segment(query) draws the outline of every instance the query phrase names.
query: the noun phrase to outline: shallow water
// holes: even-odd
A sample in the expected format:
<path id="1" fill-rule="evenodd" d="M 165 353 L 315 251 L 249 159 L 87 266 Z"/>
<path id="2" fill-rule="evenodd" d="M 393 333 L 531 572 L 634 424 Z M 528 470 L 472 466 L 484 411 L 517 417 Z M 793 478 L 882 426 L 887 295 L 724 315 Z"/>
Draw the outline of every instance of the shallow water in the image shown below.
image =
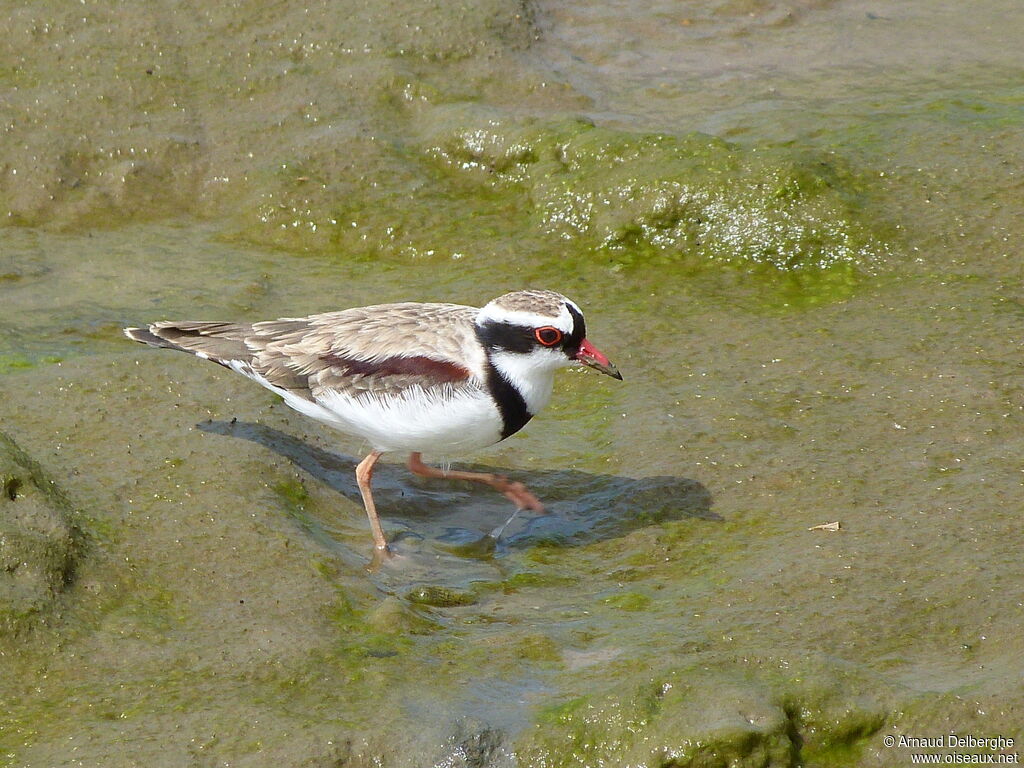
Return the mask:
<path id="1" fill-rule="evenodd" d="M 623 765 L 907 765 L 910 749 L 884 747 L 884 735 L 966 734 L 1020 738 L 1022 420 L 1018 333 L 1024 299 L 1019 253 L 1022 81 L 1019 4 L 923 2 L 479 3 L 461 9 L 343 4 L 271 9 L 243 2 L 212 11 L 178 3 L 155 10 L 41 4 L 4 10 L 11 41 L 1 76 L 5 141 L 0 149 L 0 426 L 40 467 L 0 456 L 31 492 L 0 495 L 4 521 L 0 761 L 12 765 L 314 765 L 562 766 Z M 496 543 L 488 537 L 513 511 L 484 489 L 414 479 L 391 457 L 377 475 L 378 505 L 400 556 L 369 572 L 370 538 L 350 470 L 365 446 L 309 422 L 258 388 L 215 365 L 126 342 L 120 326 L 165 318 L 262 319 L 390 300 L 423 299 L 478 303 L 525 284 L 561 289 L 585 308 L 590 338 L 621 368 L 624 383 L 576 370 L 561 375 L 552 405 L 519 436 L 473 457 L 427 457 L 500 470 L 531 485 L 552 515 L 517 517 Z M 77 512 L 54 502 L 45 527 L 22 512 L 52 480 Z M 66 578 L 41 567 L 54 550 L 76 559 Z"/>

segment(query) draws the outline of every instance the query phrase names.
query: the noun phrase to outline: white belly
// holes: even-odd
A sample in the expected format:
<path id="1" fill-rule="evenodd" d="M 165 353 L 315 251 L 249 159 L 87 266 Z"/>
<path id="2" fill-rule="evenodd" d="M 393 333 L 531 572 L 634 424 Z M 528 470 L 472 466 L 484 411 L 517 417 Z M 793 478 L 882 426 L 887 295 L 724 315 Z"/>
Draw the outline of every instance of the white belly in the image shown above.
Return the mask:
<path id="1" fill-rule="evenodd" d="M 351 397 L 335 392 L 324 393 L 313 402 L 273 385 L 241 361 L 229 361 L 228 366 L 281 396 L 288 406 L 316 420 L 327 424 L 345 433 L 366 439 L 375 450 L 421 452 L 450 456 L 472 451 L 500 442 L 503 425 L 501 415 L 493 399 L 482 390 L 443 388 L 426 391 L 415 386 L 399 396 L 382 397 L 372 396 Z"/>
<path id="2" fill-rule="evenodd" d="M 450 455 L 472 451 L 496 443 L 501 439 L 502 423 L 500 414 L 492 399 L 483 392 L 470 392 L 430 394 L 416 388 L 399 397 L 384 397 L 365 396 L 354 398 L 335 393 L 328 394 L 318 400 L 318 407 L 331 415 L 330 423 L 341 431 L 366 438 L 377 451 L 417 451 Z"/>
<path id="3" fill-rule="evenodd" d="M 336 393 L 330 393 L 313 402 L 271 385 L 261 376 L 245 371 L 239 371 L 282 397 L 287 405 L 304 414 L 348 434 L 366 439 L 376 451 L 412 451 L 446 455 L 458 455 L 497 443 L 501 440 L 502 421 L 499 411 L 491 398 L 482 392 L 462 394 L 458 396 L 427 396 L 423 390 L 415 389 L 400 397 L 383 398 L 368 396 L 353 398 Z"/>

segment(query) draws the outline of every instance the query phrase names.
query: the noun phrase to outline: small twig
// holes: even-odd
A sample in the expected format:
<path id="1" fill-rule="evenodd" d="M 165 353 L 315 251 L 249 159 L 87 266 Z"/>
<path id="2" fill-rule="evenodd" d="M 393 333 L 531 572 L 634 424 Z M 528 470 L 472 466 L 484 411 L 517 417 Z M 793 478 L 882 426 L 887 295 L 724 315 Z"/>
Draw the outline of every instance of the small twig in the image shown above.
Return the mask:
<path id="1" fill-rule="evenodd" d="M 838 531 L 842 528 L 839 521 L 833 521 L 835 522 L 826 523 L 813 526 L 807 529 L 810 531 L 820 530 L 827 531 Z"/>

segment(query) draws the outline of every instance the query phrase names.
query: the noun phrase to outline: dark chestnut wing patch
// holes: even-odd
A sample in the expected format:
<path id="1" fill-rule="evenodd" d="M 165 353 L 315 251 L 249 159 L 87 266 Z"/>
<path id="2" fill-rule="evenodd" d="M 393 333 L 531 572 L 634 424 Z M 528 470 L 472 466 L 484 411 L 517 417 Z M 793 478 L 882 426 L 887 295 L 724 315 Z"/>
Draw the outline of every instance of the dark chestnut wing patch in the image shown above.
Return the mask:
<path id="1" fill-rule="evenodd" d="M 445 387 L 470 385 L 472 375 L 468 369 L 456 363 L 438 360 L 425 356 L 391 357 L 366 360 L 327 352 L 318 357 L 317 364 L 309 374 L 309 387 L 314 396 L 319 392 L 332 391 L 353 397 L 368 396 L 376 397 L 399 396 L 414 390 L 435 391 Z"/>
<path id="2" fill-rule="evenodd" d="M 346 375 L 376 377 L 399 376 L 423 376 L 438 384 L 462 382 L 470 377 L 470 370 L 453 362 L 437 360 L 424 356 L 393 357 L 370 360 L 354 359 L 330 353 L 319 358 L 328 366 L 344 371 Z"/>

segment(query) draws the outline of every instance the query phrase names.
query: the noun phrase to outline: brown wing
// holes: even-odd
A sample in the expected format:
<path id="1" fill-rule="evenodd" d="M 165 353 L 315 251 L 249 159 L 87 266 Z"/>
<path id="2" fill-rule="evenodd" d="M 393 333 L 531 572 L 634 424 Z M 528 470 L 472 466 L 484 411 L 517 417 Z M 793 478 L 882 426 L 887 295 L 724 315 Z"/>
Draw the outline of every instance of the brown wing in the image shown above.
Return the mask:
<path id="1" fill-rule="evenodd" d="M 246 324 L 199 321 L 187 321 L 181 322 L 161 321 L 144 328 L 125 328 L 124 332 L 129 338 L 151 346 L 181 350 L 224 364 L 231 360 L 248 360 L 251 354 L 245 343 L 246 338 L 252 333 L 252 325 Z"/>
<path id="2" fill-rule="evenodd" d="M 356 308 L 298 319 L 285 319 L 254 324 L 245 344 L 252 350 L 251 368 L 272 384 L 313 400 L 328 390 L 345 393 L 355 397 L 372 393 L 397 395 L 415 386 L 426 390 L 447 386 L 482 386 L 483 355 L 475 338 L 473 323 L 478 309 L 456 305 L 408 303 Z"/>
<path id="3" fill-rule="evenodd" d="M 312 401 L 329 389 L 357 396 L 370 393 L 396 395 L 415 386 L 426 390 L 447 386 L 483 386 L 485 358 L 474 333 L 475 308 L 449 304 L 404 303 L 355 308 L 301 318 L 288 318 L 252 324 L 195 321 L 154 323 L 146 328 L 124 329 L 130 338 L 147 344 L 189 352 L 221 364 L 260 375 L 273 386 Z"/>

